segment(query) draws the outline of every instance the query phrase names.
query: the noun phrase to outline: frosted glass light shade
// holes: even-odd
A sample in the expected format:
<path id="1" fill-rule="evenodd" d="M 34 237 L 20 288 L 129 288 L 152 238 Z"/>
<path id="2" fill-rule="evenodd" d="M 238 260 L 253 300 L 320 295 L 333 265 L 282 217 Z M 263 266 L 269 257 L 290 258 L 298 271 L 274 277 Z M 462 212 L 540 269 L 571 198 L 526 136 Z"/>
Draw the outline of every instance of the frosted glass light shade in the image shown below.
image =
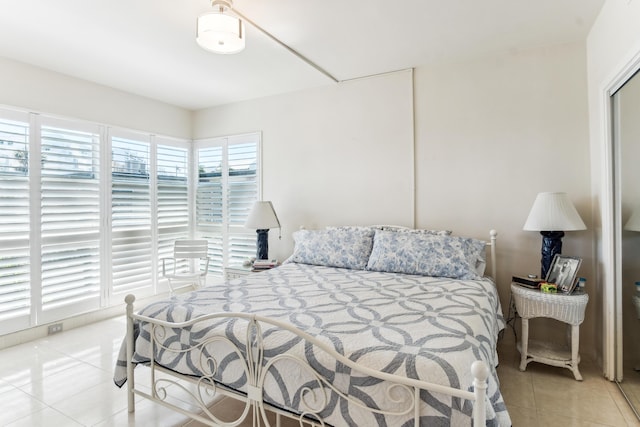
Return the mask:
<path id="1" fill-rule="evenodd" d="M 197 33 L 196 40 L 199 45 L 206 50 L 216 53 L 225 54 L 232 54 L 242 51 L 245 47 L 245 33 L 243 21 L 236 17 L 219 12 L 212 12 L 198 16 L 197 27 Z"/>
<path id="2" fill-rule="evenodd" d="M 585 230 L 586 226 L 566 193 L 558 192 L 545 192 L 537 195 L 523 229 L 529 231 L 566 231 Z"/>
<path id="3" fill-rule="evenodd" d="M 263 229 L 280 228 L 280 224 L 276 214 L 270 201 L 258 201 L 254 203 L 245 223 L 245 227 L 251 229 Z"/>

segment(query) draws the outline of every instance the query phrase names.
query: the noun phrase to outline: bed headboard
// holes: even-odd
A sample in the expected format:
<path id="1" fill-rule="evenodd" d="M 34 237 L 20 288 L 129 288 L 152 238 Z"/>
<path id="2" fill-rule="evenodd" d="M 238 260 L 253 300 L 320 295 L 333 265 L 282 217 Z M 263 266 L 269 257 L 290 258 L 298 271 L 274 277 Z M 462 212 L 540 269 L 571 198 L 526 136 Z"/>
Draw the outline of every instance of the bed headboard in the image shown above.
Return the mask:
<path id="1" fill-rule="evenodd" d="M 487 245 L 490 250 L 490 277 L 492 277 L 497 287 L 497 254 L 496 256 L 497 251 L 496 246 L 498 232 L 494 229 L 491 229 L 489 233 L 490 235 L 489 242 L 488 240 Z"/>

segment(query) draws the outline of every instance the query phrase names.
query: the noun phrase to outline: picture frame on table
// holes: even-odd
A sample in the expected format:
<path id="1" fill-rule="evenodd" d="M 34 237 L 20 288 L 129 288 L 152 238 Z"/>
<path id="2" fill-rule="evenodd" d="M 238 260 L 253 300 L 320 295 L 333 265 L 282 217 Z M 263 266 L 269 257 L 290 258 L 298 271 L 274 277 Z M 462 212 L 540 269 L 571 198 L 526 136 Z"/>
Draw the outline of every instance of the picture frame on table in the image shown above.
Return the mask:
<path id="1" fill-rule="evenodd" d="M 559 254 L 556 254 L 553 260 L 546 277 L 546 282 L 556 284 L 558 289 L 564 293 L 571 293 L 576 283 L 576 277 L 582 261 L 580 257 L 567 256 Z"/>

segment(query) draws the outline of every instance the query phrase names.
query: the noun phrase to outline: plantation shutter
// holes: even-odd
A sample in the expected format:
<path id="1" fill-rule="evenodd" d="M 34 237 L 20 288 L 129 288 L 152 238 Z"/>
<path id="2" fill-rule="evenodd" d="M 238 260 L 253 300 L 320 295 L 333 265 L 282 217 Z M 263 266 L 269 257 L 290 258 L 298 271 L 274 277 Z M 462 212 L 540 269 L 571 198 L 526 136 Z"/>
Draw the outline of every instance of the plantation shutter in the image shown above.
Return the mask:
<path id="1" fill-rule="evenodd" d="M 0 334 L 11 332 L 28 327 L 31 307 L 30 264 L 29 248 L 30 226 L 28 161 L 29 135 L 29 124 L 26 114 L 12 114 L 0 110 L 0 239 L 2 243 L 0 247 Z"/>
<path id="2" fill-rule="evenodd" d="M 256 133 L 204 141 L 198 144 L 198 165 L 199 175 L 197 187 L 196 210 L 197 230 L 199 235 L 209 240 L 210 271 L 214 273 L 222 274 L 225 265 L 240 264 L 248 258 L 255 256 L 256 246 L 256 237 L 255 230 L 245 229 L 244 223 L 249 212 L 259 193 L 258 154 L 260 135 Z"/>
<path id="3" fill-rule="evenodd" d="M 0 108 L 0 335 L 26 329 L 122 302 L 121 293 L 135 292 L 139 296 L 147 296 L 158 290 L 158 258 L 171 255 L 174 240 L 195 236 L 194 188 L 195 180 L 190 175 L 195 169 L 193 144 L 189 141 L 123 130 L 107 130 L 101 125 Z M 212 240 L 214 246 L 221 247 L 221 238 Z"/>
<path id="4" fill-rule="evenodd" d="M 80 312 L 100 307 L 100 234 L 99 153 L 100 132 L 96 126 L 81 128 L 79 124 L 62 123 L 49 121 L 43 123 L 41 129 L 41 213 L 42 304 L 43 321 L 52 321 Z"/>
<path id="5" fill-rule="evenodd" d="M 228 250 L 228 264 L 241 264 L 245 260 L 256 255 L 256 244 L 257 238 L 255 230 L 245 229 L 244 224 L 253 204 L 258 198 L 257 154 L 258 142 L 253 135 L 232 137 L 229 140 L 229 183 L 227 191 L 228 205 L 228 233 L 229 237 Z"/>
<path id="6" fill-rule="evenodd" d="M 113 293 L 123 293 L 152 287 L 152 247 L 151 224 L 150 152 L 150 144 L 143 136 L 131 135 L 122 136 L 118 134 L 111 137 L 112 151 L 112 180 L 111 187 L 112 241 L 111 248 Z"/>
<path id="7" fill-rule="evenodd" d="M 158 238 L 158 253 L 160 258 L 173 256 L 173 244 L 176 239 L 184 239 L 189 237 L 189 198 L 188 185 L 189 151 L 187 146 L 176 146 L 164 144 L 158 141 L 157 150 L 157 204 Z M 161 262 L 159 268 L 161 273 Z"/>
<path id="8" fill-rule="evenodd" d="M 199 168 L 196 202 L 196 210 L 197 226 L 200 237 L 208 239 L 209 243 L 209 254 L 210 260 L 209 271 L 222 275 L 224 262 L 223 252 L 223 160 L 224 154 L 222 145 L 204 148 L 198 150 L 198 170 Z"/>

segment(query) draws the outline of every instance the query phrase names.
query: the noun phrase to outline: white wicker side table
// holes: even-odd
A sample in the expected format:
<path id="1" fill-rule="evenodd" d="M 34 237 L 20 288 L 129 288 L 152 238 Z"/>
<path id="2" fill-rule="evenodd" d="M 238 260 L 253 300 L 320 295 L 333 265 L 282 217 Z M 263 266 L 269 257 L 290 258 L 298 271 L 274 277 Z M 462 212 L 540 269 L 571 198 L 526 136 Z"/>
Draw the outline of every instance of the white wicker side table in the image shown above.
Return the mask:
<path id="1" fill-rule="evenodd" d="M 517 312 L 522 320 L 522 336 L 518 346 L 521 356 L 520 370 L 524 372 L 528 363 L 532 361 L 543 363 L 554 366 L 567 368 L 572 371 L 576 380 L 583 380 L 578 368 L 580 358 L 578 353 L 579 347 L 579 325 L 583 322 L 587 303 L 589 298 L 587 294 L 553 294 L 543 293 L 536 289 L 528 289 L 512 282 L 511 287 L 512 295 L 514 299 Z M 571 325 L 571 339 L 570 350 L 555 347 L 548 343 L 534 342 L 529 342 L 529 319 L 537 317 L 548 317 Z"/>

